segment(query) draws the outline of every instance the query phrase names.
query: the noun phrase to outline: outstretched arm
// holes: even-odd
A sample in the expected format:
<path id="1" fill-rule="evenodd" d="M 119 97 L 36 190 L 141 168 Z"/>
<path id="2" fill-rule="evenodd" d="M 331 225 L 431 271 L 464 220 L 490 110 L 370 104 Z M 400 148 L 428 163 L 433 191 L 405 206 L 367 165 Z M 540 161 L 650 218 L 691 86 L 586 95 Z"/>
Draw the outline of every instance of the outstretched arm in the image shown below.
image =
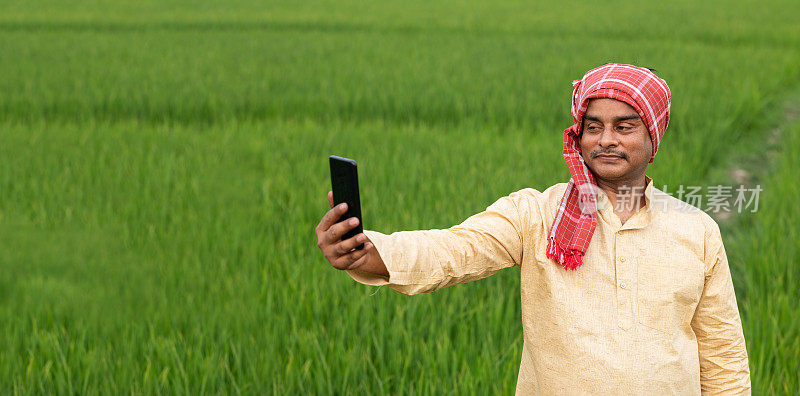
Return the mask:
<path id="1" fill-rule="evenodd" d="M 491 275 L 504 268 L 519 265 L 522 260 L 523 242 L 522 222 L 518 205 L 521 197 L 519 191 L 498 200 L 482 212 L 471 216 L 460 224 L 446 229 L 439 229 L 395 232 L 390 235 L 368 230 L 363 231 L 373 244 L 388 274 L 379 275 L 363 268 L 348 268 L 347 272 L 358 282 L 376 286 L 387 285 L 394 290 L 409 295 L 434 291 L 448 286 L 480 279 Z"/>

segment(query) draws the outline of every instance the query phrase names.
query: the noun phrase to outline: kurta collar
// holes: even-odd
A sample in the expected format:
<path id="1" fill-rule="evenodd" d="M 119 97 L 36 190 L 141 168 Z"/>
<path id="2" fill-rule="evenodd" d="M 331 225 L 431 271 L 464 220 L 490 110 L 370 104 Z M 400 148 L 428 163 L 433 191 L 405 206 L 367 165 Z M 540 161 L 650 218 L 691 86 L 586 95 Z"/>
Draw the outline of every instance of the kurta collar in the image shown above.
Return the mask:
<path id="1" fill-rule="evenodd" d="M 616 231 L 620 231 L 628 229 L 636 229 L 643 228 L 650 223 L 651 218 L 653 195 L 653 183 L 651 178 L 645 175 L 646 181 L 646 186 L 644 191 L 645 201 L 645 205 L 643 206 L 623 224 L 621 222 L 609 200 L 606 194 L 603 190 L 598 188 L 598 211 L 599 217 L 607 223 Z"/>

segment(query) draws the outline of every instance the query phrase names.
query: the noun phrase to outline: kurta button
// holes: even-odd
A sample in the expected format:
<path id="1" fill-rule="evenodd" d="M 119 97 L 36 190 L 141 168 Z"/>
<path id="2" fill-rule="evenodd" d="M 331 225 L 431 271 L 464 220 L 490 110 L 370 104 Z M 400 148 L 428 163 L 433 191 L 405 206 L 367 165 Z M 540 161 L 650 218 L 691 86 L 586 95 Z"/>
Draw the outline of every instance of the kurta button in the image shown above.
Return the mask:
<path id="1" fill-rule="evenodd" d="M 619 260 L 621 262 L 625 262 L 625 258 L 624 257 L 620 257 Z"/>
<path id="2" fill-rule="evenodd" d="M 621 282 L 620 285 L 620 286 L 622 289 L 626 289 L 627 285 L 625 282 Z"/>

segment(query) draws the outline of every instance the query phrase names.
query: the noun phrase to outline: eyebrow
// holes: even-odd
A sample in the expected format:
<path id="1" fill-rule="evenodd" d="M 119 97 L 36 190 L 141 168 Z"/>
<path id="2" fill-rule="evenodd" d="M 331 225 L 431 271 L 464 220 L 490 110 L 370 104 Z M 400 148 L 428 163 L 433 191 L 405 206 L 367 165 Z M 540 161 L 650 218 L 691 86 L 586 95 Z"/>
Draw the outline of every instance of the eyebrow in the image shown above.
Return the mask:
<path id="1" fill-rule="evenodd" d="M 640 117 L 637 113 L 632 115 L 622 116 L 616 117 L 612 120 L 615 122 L 630 120 L 640 119 Z M 585 115 L 583 120 L 590 121 L 596 121 L 601 122 L 601 121 L 598 117 L 591 115 Z"/>

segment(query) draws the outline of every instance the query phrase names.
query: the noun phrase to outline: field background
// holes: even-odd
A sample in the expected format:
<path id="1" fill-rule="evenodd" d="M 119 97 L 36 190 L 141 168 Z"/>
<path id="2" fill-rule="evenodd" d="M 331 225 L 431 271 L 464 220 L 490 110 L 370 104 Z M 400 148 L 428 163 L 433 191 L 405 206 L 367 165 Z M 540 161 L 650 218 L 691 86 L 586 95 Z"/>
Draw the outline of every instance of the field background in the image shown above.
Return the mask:
<path id="1" fill-rule="evenodd" d="M 338 154 L 359 160 L 365 227 L 380 231 L 449 227 L 482 210 L 498 198 L 525 187 L 544 189 L 569 177 L 560 154 L 561 131 L 571 123 L 568 107 L 572 81 L 590 68 L 613 60 L 655 68 L 673 89 L 672 119 L 657 159 L 648 172 L 658 186 L 735 184 L 743 169 L 747 186 L 763 186 L 759 211 L 720 221 L 743 317 L 755 394 L 797 394 L 800 353 L 800 234 L 797 177 L 800 153 L 800 4 L 794 0 L 675 1 L 645 3 L 576 1 L 545 4 L 511 1 L 272 1 L 7 1 L 0 1 L 0 336 L 0 394 L 57 393 L 257 393 L 278 394 L 513 393 L 522 345 L 517 268 L 481 281 L 412 297 L 359 285 L 327 264 L 317 247 L 313 229 L 327 208 L 328 154 Z"/>

